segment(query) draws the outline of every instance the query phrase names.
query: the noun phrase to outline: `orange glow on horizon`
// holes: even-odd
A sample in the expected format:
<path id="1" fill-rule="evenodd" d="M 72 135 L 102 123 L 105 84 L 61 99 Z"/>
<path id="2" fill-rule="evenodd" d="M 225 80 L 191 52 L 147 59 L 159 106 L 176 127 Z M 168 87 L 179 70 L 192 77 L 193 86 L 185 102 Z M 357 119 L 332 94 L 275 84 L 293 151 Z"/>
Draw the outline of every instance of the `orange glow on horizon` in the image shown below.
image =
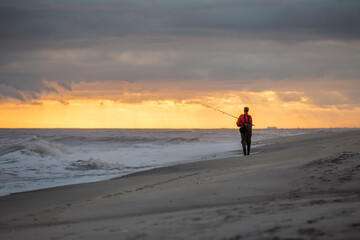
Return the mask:
<path id="1" fill-rule="evenodd" d="M 126 103 L 105 99 L 69 99 L 64 102 L 57 100 L 42 100 L 40 105 L 5 103 L 0 104 L 0 128 L 7 128 L 236 128 L 236 119 L 230 117 L 196 103 L 203 102 L 207 104 L 236 116 L 242 113 L 244 105 L 249 107 L 254 120 L 255 128 L 265 128 L 271 126 L 275 126 L 279 128 L 320 128 L 343 127 L 360 127 L 360 109 L 351 109 L 339 110 L 335 108 L 320 108 L 307 103 L 304 98 L 299 101 L 281 102 L 276 93 L 271 91 L 265 92 L 246 92 L 246 102 L 239 96 L 245 95 L 233 92 L 223 93 L 213 93 L 211 97 L 206 97 L 181 101 L 167 100 L 152 101 L 148 100 L 136 103 Z M 346 120 L 342 116 L 347 116 Z"/>

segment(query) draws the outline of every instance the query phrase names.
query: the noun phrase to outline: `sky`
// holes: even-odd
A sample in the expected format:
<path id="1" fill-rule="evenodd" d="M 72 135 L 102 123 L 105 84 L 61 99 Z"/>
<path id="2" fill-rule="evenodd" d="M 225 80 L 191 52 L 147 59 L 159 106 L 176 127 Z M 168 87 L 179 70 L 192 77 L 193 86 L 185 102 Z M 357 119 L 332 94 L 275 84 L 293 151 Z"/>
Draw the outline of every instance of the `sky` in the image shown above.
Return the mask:
<path id="1" fill-rule="evenodd" d="M 236 128 L 236 119 L 205 107 L 201 103 L 217 108 L 232 115 L 239 116 L 245 106 L 249 107 L 256 128 L 275 126 L 281 128 L 360 127 L 360 0 L 350 0 L 161 0 L 0 0 L 0 128 Z"/>

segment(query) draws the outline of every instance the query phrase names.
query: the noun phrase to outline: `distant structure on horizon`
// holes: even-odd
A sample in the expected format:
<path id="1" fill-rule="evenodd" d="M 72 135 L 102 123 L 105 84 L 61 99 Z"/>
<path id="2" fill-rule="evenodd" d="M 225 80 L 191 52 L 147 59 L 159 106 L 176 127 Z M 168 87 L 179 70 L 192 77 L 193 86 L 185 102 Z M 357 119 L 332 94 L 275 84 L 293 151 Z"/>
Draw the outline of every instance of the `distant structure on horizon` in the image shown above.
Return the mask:
<path id="1" fill-rule="evenodd" d="M 278 128 L 275 126 L 271 126 L 273 127 L 267 127 L 268 130 L 276 130 Z"/>

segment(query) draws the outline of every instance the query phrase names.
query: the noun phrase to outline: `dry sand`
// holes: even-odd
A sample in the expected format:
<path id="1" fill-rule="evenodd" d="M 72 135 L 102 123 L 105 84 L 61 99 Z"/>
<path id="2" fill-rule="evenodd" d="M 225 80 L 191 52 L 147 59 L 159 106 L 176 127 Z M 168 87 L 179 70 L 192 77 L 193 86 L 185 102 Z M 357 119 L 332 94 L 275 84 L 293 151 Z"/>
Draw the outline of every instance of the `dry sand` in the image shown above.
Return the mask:
<path id="1" fill-rule="evenodd" d="M 242 157 L 198 162 L 156 169 L 104 182 L 75 185 L 16 194 L 0 198 L 0 239 L 168 239 L 360 239 L 360 131 L 345 131 L 279 138 L 272 144 L 257 149 L 258 154 Z"/>

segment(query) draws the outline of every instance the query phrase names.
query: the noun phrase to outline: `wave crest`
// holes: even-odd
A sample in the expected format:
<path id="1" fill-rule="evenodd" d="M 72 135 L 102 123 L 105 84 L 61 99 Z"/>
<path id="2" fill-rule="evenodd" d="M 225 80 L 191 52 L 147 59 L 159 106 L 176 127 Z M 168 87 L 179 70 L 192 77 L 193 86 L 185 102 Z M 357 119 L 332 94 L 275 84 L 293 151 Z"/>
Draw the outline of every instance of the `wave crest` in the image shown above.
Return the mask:
<path id="1" fill-rule="evenodd" d="M 109 163 L 105 162 L 98 158 L 96 159 L 95 159 L 91 157 L 87 160 L 78 160 L 70 164 L 70 167 L 65 168 L 68 170 L 95 170 L 104 169 L 108 170 L 115 169 L 123 169 L 124 167 L 124 165 L 117 163 Z"/>
<path id="2" fill-rule="evenodd" d="M 60 136 L 55 139 L 54 142 L 68 144 L 74 143 L 75 144 L 99 143 L 103 144 L 105 143 L 122 145 L 123 146 L 130 146 L 148 144 L 162 145 L 171 144 L 187 143 L 198 142 L 202 140 L 198 135 L 194 135 L 194 132 L 190 131 L 182 131 L 170 130 L 168 131 L 161 131 L 153 133 L 141 132 L 133 132 L 117 134 L 113 134 L 109 136 L 100 135 L 96 135 L 90 134 L 86 136 L 72 136 L 70 135 Z M 165 134 L 159 134 L 163 132 Z"/>
<path id="3" fill-rule="evenodd" d="M 67 150 L 65 146 L 61 144 L 57 143 L 53 143 L 39 138 L 36 136 L 34 136 L 30 139 L 20 144 L 19 144 L 17 149 L 20 149 L 22 154 L 28 155 L 31 156 L 36 156 L 45 157 L 49 156 L 53 157 L 57 157 L 62 154 L 67 152 Z"/>

